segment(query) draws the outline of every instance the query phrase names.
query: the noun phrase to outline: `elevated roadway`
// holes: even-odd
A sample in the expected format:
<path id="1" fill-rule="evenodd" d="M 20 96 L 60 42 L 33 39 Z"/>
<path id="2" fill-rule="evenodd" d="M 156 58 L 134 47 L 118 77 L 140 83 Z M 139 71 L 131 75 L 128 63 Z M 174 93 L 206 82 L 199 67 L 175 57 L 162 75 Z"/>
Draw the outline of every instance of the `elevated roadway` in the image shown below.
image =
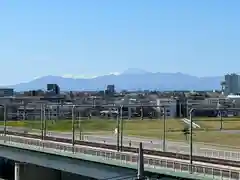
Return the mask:
<path id="1" fill-rule="evenodd" d="M 222 159 L 235 160 L 240 161 L 240 155 L 239 150 L 235 150 L 228 147 L 221 148 L 214 146 L 197 143 L 194 143 L 193 150 L 193 154 L 196 155 L 201 156 L 218 158 Z M 163 141 L 161 140 L 143 138 L 131 137 L 124 136 L 123 139 L 123 145 L 126 146 L 138 147 L 139 143 L 140 142 L 144 143 L 143 144 L 144 149 L 158 150 L 162 150 L 163 146 Z M 101 135 L 90 134 L 82 136 L 82 140 L 92 142 L 111 144 L 116 145 L 116 139 L 117 139 L 116 135 L 112 134 L 113 135 Z M 189 154 L 189 144 L 186 142 L 178 142 L 166 141 L 166 151 L 187 154 Z M 70 132 L 60 132 L 48 131 L 47 134 L 49 136 L 63 138 L 71 139 L 72 137 L 72 133 Z M 8 127 L 7 126 L 7 130 L 15 132 L 30 133 L 39 134 L 42 132 L 39 130 L 33 130 L 24 128 Z M 78 135 L 76 131 L 76 139 L 79 139 L 79 133 Z M 3 127 L 0 127 L 0 130 L 3 130 Z"/>
<path id="2" fill-rule="evenodd" d="M 85 146 L 81 146 L 77 145 L 73 146 L 70 144 L 48 141 L 44 141 L 30 138 L 14 136 L 1 136 L 2 151 L 0 151 L 0 155 L 5 157 L 6 155 L 13 156 L 14 147 L 22 150 L 15 151 L 15 157 L 17 152 L 21 152 L 24 150 L 29 150 L 33 153 L 43 152 L 52 155 L 58 155 L 60 159 L 64 157 L 70 157 L 74 159 L 83 160 L 92 162 L 96 162 L 99 164 L 104 164 L 118 166 L 119 168 L 136 169 L 137 161 L 137 154 L 124 152 L 118 152 L 111 150 Z M 226 166 L 216 165 L 199 162 L 195 162 L 192 168 L 193 172 L 192 174 L 189 174 L 190 165 L 184 160 L 175 159 L 145 155 L 144 160 L 145 164 L 145 168 L 147 172 L 170 175 L 184 178 L 203 179 L 219 179 L 223 178 L 234 179 L 238 179 L 240 178 L 239 174 L 240 170 L 239 168 Z M 58 164 L 52 163 L 52 168 L 61 167 L 68 171 L 74 171 L 79 172 L 79 169 L 75 167 L 67 167 L 69 163 L 74 164 L 71 162 L 62 162 Z M 16 159 L 21 157 L 23 162 L 26 155 L 26 152 L 14 158 Z M 49 160 L 44 159 L 47 161 L 41 161 L 43 166 L 49 166 Z M 34 156 L 41 154 L 32 154 L 32 159 L 27 159 L 33 161 Z M 50 156 L 46 159 L 52 159 L 52 157 Z"/>

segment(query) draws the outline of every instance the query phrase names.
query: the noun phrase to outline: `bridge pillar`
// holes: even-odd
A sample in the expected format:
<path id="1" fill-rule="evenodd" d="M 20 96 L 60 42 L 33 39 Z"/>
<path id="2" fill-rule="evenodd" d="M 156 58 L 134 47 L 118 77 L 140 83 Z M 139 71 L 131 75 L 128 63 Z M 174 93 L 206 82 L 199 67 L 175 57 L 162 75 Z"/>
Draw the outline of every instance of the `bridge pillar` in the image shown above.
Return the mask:
<path id="1" fill-rule="evenodd" d="M 15 162 L 14 171 L 14 180 L 20 180 L 20 163 L 19 162 Z"/>

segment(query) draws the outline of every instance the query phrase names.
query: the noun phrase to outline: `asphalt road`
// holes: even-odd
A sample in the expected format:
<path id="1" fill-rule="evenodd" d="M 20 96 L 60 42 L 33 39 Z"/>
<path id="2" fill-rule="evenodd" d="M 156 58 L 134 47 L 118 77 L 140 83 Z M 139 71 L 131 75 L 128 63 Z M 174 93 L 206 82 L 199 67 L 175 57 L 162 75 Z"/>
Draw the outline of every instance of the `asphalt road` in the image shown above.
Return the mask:
<path id="1" fill-rule="evenodd" d="M 222 150 L 219 148 L 215 146 L 205 145 L 197 143 L 193 145 L 193 154 L 195 155 L 211 157 L 219 158 L 223 159 L 238 160 L 240 161 L 240 154 L 236 151 L 238 150 L 231 150 L 225 151 L 227 150 Z M 148 149 L 163 150 L 163 141 L 161 140 L 152 139 L 140 138 L 124 136 L 123 139 L 123 145 L 126 146 L 138 147 L 139 146 L 139 142 L 142 142 L 145 149 Z M 83 136 L 83 140 L 87 141 L 103 143 L 112 144 L 117 144 L 117 136 L 113 134 L 111 135 L 94 135 L 89 134 Z M 166 141 L 166 151 L 173 152 L 181 153 L 185 154 L 189 154 L 190 150 L 189 145 L 187 142 L 180 142 Z M 42 132 L 39 130 L 31 130 L 26 128 L 20 127 L 7 127 L 8 132 L 9 131 L 27 133 L 32 133 L 39 134 Z M 49 136 L 65 138 L 71 139 L 73 137 L 72 136 L 71 132 L 54 132 L 48 131 L 47 133 Z M 79 136 L 79 132 L 76 132 L 76 139 L 80 139 Z M 1 125 L 0 130 L 3 130 L 3 127 Z"/>

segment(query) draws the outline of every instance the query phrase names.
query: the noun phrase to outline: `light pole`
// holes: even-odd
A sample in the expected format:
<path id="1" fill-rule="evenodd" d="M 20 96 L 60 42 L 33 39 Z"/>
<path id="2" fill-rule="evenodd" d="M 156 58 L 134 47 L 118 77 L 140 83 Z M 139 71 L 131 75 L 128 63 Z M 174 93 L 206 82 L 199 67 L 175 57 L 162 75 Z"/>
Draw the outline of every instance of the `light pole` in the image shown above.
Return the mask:
<path id="1" fill-rule="evenodd" d="M 72 151 L 74 152 L 75 137 L 75 105 L 73 105 L 72 108 Z"/>
<path id="2" fill-rule="evenodd" d="M 163 123 L 164 127 L 163 138 L 163 152 L 167 151 L 166 150 L 166 108 L 167 107 L 163 106 L 163 111 L 164 109 L 163 114 Z"/>

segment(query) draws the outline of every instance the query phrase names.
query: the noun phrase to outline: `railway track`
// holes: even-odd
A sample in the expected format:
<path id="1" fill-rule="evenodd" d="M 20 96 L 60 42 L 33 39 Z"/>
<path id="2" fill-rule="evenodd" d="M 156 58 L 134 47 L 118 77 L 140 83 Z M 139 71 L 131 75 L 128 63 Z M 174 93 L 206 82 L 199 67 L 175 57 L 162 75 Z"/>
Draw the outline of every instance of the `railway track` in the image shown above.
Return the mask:
<path id="1" fill-rule="evenodd" d="M 216 164 L 221 165 L 235 167 L 239 167 L 240 169 L 240 162 L 238 161 L 229 160 L 214 158 L 199 156 L 194 155 L 193 158 L 192 156 L 194 162 L 195 161 L 206 163 Z M 179 159 L 184 160 L 189 160 L 189 155 L 185 154 L 175 153 L 171 152 L 167 152 L 152 150 L 144 149 L 144 154 L 155 156 L 159 156 L 163 157 Z M 84 141 L 76 140 L 74 144 L 88 146 L 99 148 L 103 148 L 107 149 L 116 150 L 117 146 L 116 145 L 93 142 Z M 27 134 L 16 132 L 7 131 L 7 134 L 10 135 L 26 137 L 28 138 L 41 139 L 42 137 L 41 135 L 31 134 Z M 60 142 L 65 143 L 72 143 L 71 139 L 62 138 L 56 137 L 46 136 L 45 135 L 44 140 Z M 133 147 L 129 147 L 123 146 L 121 151 L 128 152 L 137 153 L 138 149 Z M 4 132 L 0 131 L 1 135 L 2 134 Z"/>

